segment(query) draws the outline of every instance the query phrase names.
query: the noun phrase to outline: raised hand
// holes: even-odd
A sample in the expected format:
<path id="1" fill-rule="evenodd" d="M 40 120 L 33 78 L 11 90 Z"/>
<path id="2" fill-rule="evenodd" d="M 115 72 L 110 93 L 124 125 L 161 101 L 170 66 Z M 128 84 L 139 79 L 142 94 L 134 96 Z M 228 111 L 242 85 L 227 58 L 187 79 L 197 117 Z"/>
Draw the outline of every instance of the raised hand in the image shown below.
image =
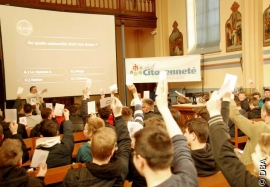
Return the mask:
<path id="1" fill-rule="evenodd" d="M 11 130 L 12 135 L 17 134 L 18 126 L 19 125 L 15 122 L 10 122 L 9 126 L 10 132 Z"/>
<path id="2" fill-rule="evenodd" d="M 220 114 L 221 108 L 221 102 L 217 92 L 218 91 L 214 91 L 211 96 L 210 100 L 206 102 L 207 109 L 209 113 L 210 117 L 217 116 L 215 115 L 220 115 L 221 113 Z"/>
<path id="3" fill-rule="evenodd" d="M 121 116 L 122 114 L 122 108 L 123 106 L 121 102 L 118 98 L 114 97 L 113 96 L 113 101 L 111 105 L 111 108 L 113 112 L 115 118 L 116 117 Z"/>

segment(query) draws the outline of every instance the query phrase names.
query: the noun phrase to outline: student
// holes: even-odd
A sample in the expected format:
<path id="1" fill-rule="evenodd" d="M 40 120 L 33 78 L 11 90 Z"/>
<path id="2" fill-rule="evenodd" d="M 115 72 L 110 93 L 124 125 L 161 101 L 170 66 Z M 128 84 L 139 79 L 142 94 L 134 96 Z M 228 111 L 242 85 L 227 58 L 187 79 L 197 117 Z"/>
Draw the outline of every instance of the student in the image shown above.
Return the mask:
<path id="1" fill-rule="evenodd" d="M 40 113 L 41 113 L 39 109 L 39 105 L 37 102 L 36 107 L 36 111 L 37 115 L 33 115 L 33 109 L 31 104 L 27 103 L 24 106 L 24 110 L 27 121 L 28 128 L 32 129 L 33 128 L 34 128 L 36 124 L 40 123 L 42 120 Z"/>
<path id="2" fill-rule="evenodd" d="M 268 88 L 264 90 L 264 94 L 265 98 L 264 97 L 263 102 L 264 104 L 267 100 L 268 99 L 270 98 L 270 88 L 269 90 Z"/>
<path id="3" fill-rule="evenodd" d="M 115 117 L 115 132 L 112 128 L 104 127 L 99 128 L 95 134 L 92 139 L 91 146 L 91 150 L 93 158 L 93 162 L 86 163 L 86 168 L 82 167 L 83 168 L 71 169 L 69 170 L 63 182 L 63 186 L 67 187 L 70 186 L 76 187 L 83 186 L 92 186 L 96 187 L 117 186 L 122 187 L 126 178 L 128 171 L 128 164 L 130 152 L 130 144 L 131 142 L 126 124 L 121 115 L 122 105 L 118 98 L 114 98 L 112 106 L 113 113 Z M 118 148 L 116 152 L 116 144 Z"/>
<path id="4" fill-rule="evenodd" d="M 161 116 L 157 113 L 154 111 L 154 104 L 153 100 L 149 99 L 143 99 L 142 102 L 142 108 L 144 115 L 144 120 L 145 120 L 151 117 L 160 117 L 161 119 Z"/>
<path id="5" fill-rule="evenodd" d="M 211 147 L 211 146 L 207 141 L 209 132 L 208 123 L 202 118 L 194 118 L 189 120 L 185 123 L 186 128 L 184 136 L 187 138 L 187 142 L 191 150 L 191 155 L 193 159 L 195 166 L 197 170 L 198 177 L 203 177 L 212 175 L 218 172 L 219 170 L 215 161 Z"/>
<path id="6" fill-rule="evenodd" d="M 170 109 L 170 113 L 171 111 L 172 116 L 178 125 L 182 132 L 183 134 L 185 131 L 185 126 L 183 124 L 181 114 L 178 110 L 174 109 Z"/>
<path id="7" fill-rule="evenodd" d="M 105 106 L 107 107 L 100 108 L 98 109 L 98 113 L 101 119 L 103 119 L 105 124 L 105 127 L 107 127 L 111 128 L 115 130 L 115 127 L 111 125 L 109 121 L 111 119 L 109 119 L 112 113 L 110 106 Z"/>
<path id="8" fill-rule="evenodd" d="M 256 92 L 252 93 L 252 96 L 258 99 L 259 101 L 259 107 L 261 108 L 264 102 L 263 101 L 261 98 L 261 94 L 259 92 Z"/>
<path id="9" fill-rule="evenodd" d="M 99 128 L 104 127 L 105 127 L 104 121 L 101 118 L 92 116 L 92 117 L 89 118 L 84 127 L 84 134 L 87 139 L 89 139 L 89 141 L 84 144 L 85 145 L 80 146 L 77 153 L 76 162 L 80 162 L 84 163 L 88 162 L 92 162 L 93 159 L 91 151 L 91 140 L 92 138 Z"/>
<path id="10" fill-rule="evenodd" d="M 246 93 L 244 92 L 239 92 L 239 99 L 241 102 L 241 108 L 247 112 L 250 110 L 249 103 L 246 97 Z"/>
<path id="11" fill-rule="evenodd" d="M 37 177 L 30 177 L 27 172 L 22 165 L 22 156 L 21 143 L 19 140 L 13 139 L 6 139 L 0 149 L 0 186 L 5 186 L 20 187 L 24 186 L 25 187 L 40 187 L 45 186 L 44 182 L 44 178 L 46 174 L 47 170 L 47 168 L 46 164 L 40 164 L 39 167 L 39 171 L 37 175 Z"/>
<path id="12" fill-rule="evenodd" d="M 127 125 L 129 121 L 130 122 L 131 122 L 133 118 L 132 116 L 133 114 L 133 110 L 131 108 L 124 106 L 123 105 L 122 112 L 122 116 L 123 118 Z"/>
<path id="13" fill-rule="evenodd" d="M 257 98 L 253 97 L 254 98 L 251 98 L 249 102 L 250 108 L 250 110 L 248 114 L 248 119 L 252 119 L 261 118 L 261 108 L 259 106 L 259 100 Z"/>
<path id="14" fill-rule="evenodd" d="M 246 170 L 246 166 L 237 158 L 234 152 L 230 141 L 230 137 L 228 133 L 226 124 L 223 121 L 220 110 L 220 99 L 216 91 L 211 95 L 211 99 L 207 103 L 207 108 L 210 114 L 209 126 L 210 134 L 210 140 L 215 160 L 218 165 L 224 176 L 232 187 L 247 187 L 266 186 L 270 186 L 269 175 L 265 176 L 264 178 L 260 178 L 252 175 Z M 270 162 L 269 158 L 270 154 L 269 152 L 270 148 L 269 146 L 270 138 L 270 134 L 261 134 L 259 139 L 259 143 L 255 143 L 256 148 L 253 152 L 252 156 L 252 160 L 254 164 L 255 172 L 259 172 L 260 164 L 264 168 L 266 172 L 270 173 L 269 162 Z M 230 95 L 223 97 L 223 101 L 228 102 L 230 101 Z M 253 124 L 258 128 L 263 124 Z M 234 107 L 230 107 L 235 109 L 234 113 L 238 112 Z M 260 185 L 261 181 L 266 183 Z M 242 118 L 244 118 L 239 113 L 238 115 Z M 248 118 L 243 120 L 248 121 Z M 250 131 L 252 129 L 249 127 Z"/>
<path id="15" fill-rule="evenodd" d="M 65 120 L 63 123 L 64 134 L 62 140 L 60 140 L 60 136 L 58 136 L 58 128 L 57 124 L 53 121 L 49 119 L 46 119 L 41 122 L 40 127 L 40 133 L 42 136 L 42 138 L 37 139 L 36 144 L 36 148 L 49 151 L 49 156 L 48 154 L 47 162 L 48 168 L 50 168 L 62 166 L 66 165 L 71 164 L 72 160 L 72 155 L 74 143 L 74 138 L 72 130 L 72 124 L 69 120 L 69 111 L 65 108 L 63 112 L 64 114 Z"/>
<path id="16" fill-rule="evenodd" d="M 230 102 L 230 114 L 229 116 L 231 120 L 234 124 L 238 126 L 238 127 L 245 135 L 249 137 L 248 141 L 246 143 L 243 154 L 240 159 L 244 164 L 246 164 L 252 162 L 251 155 L 254 152 L 256 144 L 257 144 L 259 136 L 263 133 L 270 133 L 270 102 L 266 102 L 263 106 L 261 110 L 261 117 L 264 121 L 253 122 L 240 114 L 236 105 L 235 102 Z"/>
<path id="17" fill-rule="evenodd" d="M 167 132 L 160 127 L 146 127 L 135 133 L 134 137 L 135 141 L 135 145 L 133 155 L 133 161 L 136 168 L 141 175 L 144 176 L 147 182 L 147 186 L 154 186 L 158 187 L 169 186 L 183 186 L 187 187 L 192 186 L 198 186 L 196 169 L 195 169 L 186 140 L 177 124 L 171 115 L 168 107 L 167 94 L 168 92 L 167 83 L 163 82 L 160 82 L 160 92 L 156 98 L 156 103 L 161 114 L 166 124 Z"/>
<path id="18" fill-rule="evenodd" d="M 202 118 L 207 121 L 209 120 L 209 114 L 206 108 L 204 107 L 197 107 L 193 110 L 195 110 L 195 118 Z"/>

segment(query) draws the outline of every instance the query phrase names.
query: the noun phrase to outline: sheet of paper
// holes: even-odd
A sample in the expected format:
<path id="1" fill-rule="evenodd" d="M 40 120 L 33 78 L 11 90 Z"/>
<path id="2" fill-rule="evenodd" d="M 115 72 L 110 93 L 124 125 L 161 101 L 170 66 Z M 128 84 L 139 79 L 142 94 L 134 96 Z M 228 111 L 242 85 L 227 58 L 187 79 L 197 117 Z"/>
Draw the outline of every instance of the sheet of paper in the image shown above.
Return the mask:
<path id="1" fill-rule="evenodd" d="M 113 98 L 111 97 L 105 97 L 107 98 L 100 99 L 100 107 L 103 108 L 111 104 L 113 100 Z"/>
<path id="2" fill-rule="evenodd" d="M 62 116 L 64 108 L 65 105 L 63 104 L 56 103 L 54 110 L 54 114 L 57 116 Z"/>
<path id="3" fill-rule="evenodd" d="M 218 94 L 219 98 L 222 98 L 226 92 L 234 92 L 232 91 L 236 88 L 235 87 L 237 80 L 237 76 L 229 74 L 226 74 L 222 87 L 219 89 Z"/>
<path id="4" fill-rule="evenodd" d="M 243 154 L 243 150 L 239 149 L 236 150 L 241 154 Z"/>
<path id="5" fill-rule="evenodd" d="M 132 85 L 133 83 L 134 78 L 134 74 L 127 74 L 126 77 L 126 85 Z"/>
<path id="6" fill-rule="evenodd" d="M 19 123 L 25 125 L 27 125 L 27 121 L 26 117 L 20 117 L 19 119 Z"/>
<path id="7" fill-rule="evenodd" d="M 119 88 L 117 88 L 117 84 L 113 84 L 115 85 L 112 85 L 108 88 L 110 88 L 110 91 L 115 91 Z"/>
<path id="8" fill-rule="evenodd" d="M 148 91 L 144 91 L 143 94 L 143 98 L 145 99 L 149 99 L 150 97 L 150 92 Z"/>
<path id="9" fill-rule="evenodd" d="M 46 103 L 46 108 L 49 108 L 53 110 L 53 104 L 51 103 Z"/>
<path id="10" fill-rule="evenodd" d="M 88 114 L 95 113 L 96 113 L 96 108 L 95 101 L 92 101 L 87 103 L 88 107 Z"/>
<path id="11" fill-rule="evenodd" d="M 140 123 L 136 122 L 128 122 L 128 126 L 127 124 L 128 128 L 128 132 L 129 130 L 130 137 L 134 135 L 135 133 L 141 129 L 143 129 L 143 127 Z"/>
<path id="12" fill-rule="evenodd" d="M 87 87 L 90 91 L 92 80 L 91 79 L 87 79 L 86 82 L 85 88 L 87 89 Z"/>
<path id="13" fill-rule="evenodd" d="M 37 101 L 37 99 L 35 98 L 31 98 L 30 103 L 32 105 L 36 105 Z"/>
<path id="14" fill-rule="evenodd" d="M 12 122 L 10 121 L 17 122 L 17 110 L 15 109 L 5 109 L 5 118 L 6 122 Z"/>
<path id="15" fill-rule="evenodd" d="M 18 86 L 17 94 L 22 94 L 22 93 L 24 89 L 25 88 L 19 87 Z"/>
<path id="16" fill-rule="evenodd" d="M 165 71 L 160 71 L 159 77 L 159 81 L 164 80 L 168 79 L 167 78 L 167 72 Z"/>
<path id="17" fill-rule="evenodd" d="M 46 163 L 46 161 L 48 157 L 49 151 L 37 149 L 35 149 L 32 160 L 30 166 L 30 167 L 34 168 L 38 167 L 40 163 Z"/>

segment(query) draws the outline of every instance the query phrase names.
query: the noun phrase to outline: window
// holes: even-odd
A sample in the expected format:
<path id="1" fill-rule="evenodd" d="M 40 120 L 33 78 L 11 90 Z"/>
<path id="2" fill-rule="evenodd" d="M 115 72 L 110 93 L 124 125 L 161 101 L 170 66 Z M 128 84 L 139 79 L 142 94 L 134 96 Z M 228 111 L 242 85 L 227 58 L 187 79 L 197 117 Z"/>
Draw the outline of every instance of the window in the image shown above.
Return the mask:
<path id="1" fill-rule="evenodd" d="M 212 53 L 216 52 L 221 51 L 219 46 L 220 42 L 220 4 L 219 0 L 186 0 L 187 8 L 186 7 L 187 15 L 187 22 L 188 44 L 188 54 L 203 54 Z"/>

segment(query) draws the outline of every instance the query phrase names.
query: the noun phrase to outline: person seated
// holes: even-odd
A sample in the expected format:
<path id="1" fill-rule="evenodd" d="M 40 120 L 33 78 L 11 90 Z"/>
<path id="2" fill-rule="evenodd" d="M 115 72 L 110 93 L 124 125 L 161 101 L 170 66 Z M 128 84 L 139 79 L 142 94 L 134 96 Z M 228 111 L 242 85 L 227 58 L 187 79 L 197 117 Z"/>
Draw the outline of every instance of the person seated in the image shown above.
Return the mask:
<path id="1" fill-rule="evenodd" d="M 270 99 L 270 89 L 266 88 L 268 89 L 264 89 L 264 94 L 265 98 L 263 99 L 263 103 L 264 103 L 269 100 L 267 99 Z"/>
<path id="2" fill-rule="evenodd" d="M 122 116 L 123 118 L 126 123 L 127 124 L 132 121 L 133 117 L 132 114 L 133 116 L 133 110 L 131 108 L 124 106 L 123 105 L 122 112 Z"/>
<path id="3" fill-rule="evenodd" d="M 44 108 L 41 110 L 41 114 L 42 120 L 47 119 L 51 119 L 56 123 L 57 123 L 56 119 L 54 117 L 53 110 L 49 108 Z M 32 130 L 31 128 L 30 137 L 31 138 L 36 137 L 40 137 L 40 123 L 38 123 Z M 58 129 L 59 131 L 59 126 Z"/>
<path id="4" fill-rule="evenodd" d="M 209 120 L 209 114 L 206 108 L 204 107 L 197 107 L 194 109 L 195 115 L 194 117 L 197 118 L 202 118 L 207 121 Z"/>
<path id="5" fill-rule="evenodd" d="M 146 120 L 151 117 L 157 117 L 162 118 L 160 114 L 155 112 L 154 109 L 154 104 L 153 100 L 149 99 L 143 99 L 142 102 L 142 108 L 144 115 L 144 120 Z"/>
<path id="6" fill-rule="evenodd" d="M 264 102 L 263 101 L 261 98 L 261 94 L 259 92 L 256 92 L 252 93 L 252 96 L 258 99 L 259 101 L 259 107 L 261 108 Z"/>
<path id="7" fill-rule="evenodd" d="M 82 117 L 78 115 L 78 109 L 75 105 L 71 105 L 69 108 L 70 114 L 70 121 L 72 122 L 73 126 L 73 132 L 79 132 L 83 131 L 84 127 L 84 123 L 85 125 L 84 121 Z"/>
<path id="8" fill-rule="evenodd" d="M 63 186 L 123 186 L 125 180 L 128 172 L 128 166 L 130 151 L 130 146 L 131 142 L 126 124 L 122 117 L 121 113 L 122 107 L 120 100 L 114 97 L 112 104 L 112 109 L 115 119 L 115 132 L 112 128 L 104 127 L 99 128 L 94 135 L 91 142 L 91 153 L 92 151 L 93 162 L 87 162 L 85 167 L 73 169 L 73 168 L 68 171 L 63 181 Z M 115 149 L 117 144 L 117 150 Z"/>
<path id="9" fill-rule="evenodd" d="M 270 103 L 269 101 L 265 103 L 261 109 L 261 118 L 265 121 L 262 121 L 254 122 L 246 118 L 240 114 L 235 102 L 230 102 L 230 112 L 229 117 L 234 124 L 238 126 L 238 127 L 245 135 L 249 137 L 240 160 L 245 164 L 252 162 L 251 155 L 254 151 L 255 149 L 255 145 L 257 144 L 259 136 L 263 133 L 270 133 Z"/>
<path id="10" fill-rule="evenodd" d="M 241 93 L 240 91 L 238 95 L 240 102 L 241 100 L 241 108 L 247 112 L 250 110 L 248 98 L 247 100 L 246 96 L 246 92 L 241 91 Z"/>
<path id="11" fill-rule="evenodd" d="M 201 97 L 200 98 L 200 103 L 204 104 L 205 106 L 206 102 L 210 99 L 210 93 L 209 92 L 205 92 L 203 96 Z"/>
<path id="12" fill-rule="evenodd" d="M 190 98 L 188 98 L 183 95 L 179 95 L 177 98 L 177 103 L 180 104 L 189 104 L 192 102 L 188 99 Z"/>
<path id="13" fill-rule="evenodd" d="M 16 139 L 8 139 L 3 142 L 3 144 L 0 150 L 0 186 L 4 186 L 23 187 L 21 186 L 28 187 L 40 187 L 45 186 L 44 179 L 45 176 L 47 171 L 47 165 L 43 163 L 39 164 L 39 171 L 37 175 L 37 177 L 34 177 L 28 176 L 28 174 L 24 167 L 22 167 L 22 157 L 23 153 L 21 149 L 21 145 L 22 146 L 20 141 Z"/>
<path id="14" fill-rule="evenodd" d="M 260 171 L 265 171 L 265 176 L 253 176 L 250 172 L 246 170 L 246 166 L 242 163 L 235 154 L 232 145 L 231 147 L 230 137 L 228 133 L 226 124 L 225 124 L 221 115 L 220 109 L 220 98 L 216 92 L 214 92 L 211 97 L 211 98 L 207 103 L 207 108 L 210 114 L 209 125 L 209 132 L 211 145 L 215 160 L 218 166 L 226 179 L 231 186 L 243 186 L 247 187 L 262 186 L 270 186 L 270 178 L 268 174 L 270 171 L 269 159 L 270 153 L 269 154 L 270 146 L 270 134 L 261 133 L 257 133 L 254 129 L 264 129 L 265 123 L 246 124 L 249 120 L 243 117 L 238 111 L 233 101 L 230 107 L 230 118 L 238 119 L 239 121 L 241 117 L 243 121 L 243 126 L 247 125 L 246 132 L 252 133 L 250 132 L 253 131 L 253 135 L 258 137 L 257 141 L 254 141 L 255 145 L 254 144 L 255 149 L 253 151 L 249 151 L 250 155 L 249 156 L 254 165 L 254 169 L 255 173 L 260 174 Z M 230 94 L 223 96 L 223 102 L 230 102 Z M 264 183 L 259 183 L 262 181 Z M 250 147 L 253 145 L 249 145 Z"/>
<path id="15" fill-rule="evenodd" d="M 18 136 L 19 134 L 21 138 L 24 139 L 28 138 L 28 135 L 26 129 L 27 129 L 27 125 L 22 124 L 18 123 L 17 124 L 18 126 L 16 134 L 17 132 Z M 1 124 L 3 129 L 3 133 L 5 137 L 5 139 L 10 138 L 13 136 L 12 131 L 11 133 L 9 126 L 10 128 L 10 123 L 4 121 L 0 123 Z"/>
<path id="16" fill-rule="evenodd" d="M 167 83 L 163 82 L 159 82 L 160 92 L 156 98 L 156 104 L 166 124 L 167 131 L 160 127 L 151 126 L 143 128 L 135 133 L 134 138 L 135 142 L 134 143 L 133 162 L 138 172 L 145 177 L 148 186 L 154 186 L 158 187 L 167 186 L 183 186 L 187 187 L 192 186 L 198 186 L 196 169 L 195 169 L 186 140 L 177 124 L 170 113 L 168 106 L 167 95 L 168 90 Z"/>
<path id="17" fill-rule="evenodd" d="M 164 129 L 165 130 L 166 130 L 166 126 L 164 122 L 161 118 L 157 117 L 150 117 L 152 118 L 148 118 L 147 120 L 144 120 L 144 127 L 155 126 L 157 127 L 158 126 Z"/>
<path id="18" fill-rule="evenodd" d="M 33 115 L 33 109 L 31 104 L 26 103 L 24 106 L 24 111 L 26 116 L 28 128 L 32 129 L 33 128 L 34 128 L 36 124 L 40 123 L 42 120 L 40 113 L 41 113 L 39 109 L 39 105 L 37 102 L 36 107 L 36 111 L 37 115 Z"/>
<path id="19" fill-rule="evenodd" d="M 93 158 L 92 159 L 91 146 L 91 141 L 93 136 L 97 131 L 99 128 L 104 127 L 105 127 L 104 121 L 101 118 L 92 116 L 92 117 L 89 118 L 84 127 L 84 134 L 87 139 L 89 139 L 89 141 L 84 144 L 85 145 L 80 146 L 77 153 L 76 162 L 86 163 L 87 162 L 92 162 Z"/>
<path id="20" fill-rule="evenodd" d="M 186 127 L 184 135 L 187 139 L 187 142 L 191 150 L 191 155 L 193 159 L 197 172 L 198 177 L 204 177 L 212 175 L 218 172 L 220 170 L 219 169 L 214 159 L 213 154 L 211 147 L 211 146 L 207 141 L 209 132 L 208 123 L 202 118 L 195 118 L 188 120 L 185 124 Z"/>
<path id="21" fill-rule="evenodd" d="M 170 109 L 170 111 L 172 115 L 172 116 L 178 125 L 184 135 L 185 132 L 185 127 L 182 121 L 182 117 L 180 112 L 178 110 L 174 109 Z"/>
<path id="22" fill-rule="evenodd" d="M 55 116 L 55 118 L 57 122 L 58 126 L 61 126 L 62 122 L 65 120 L 64 116 Z M 53 109 L 54 111 L 54 107 L 55 109 L 56 104 L 60 104 L 60 101 L 56 99 L 53 99 L 52 101 Z"/>
<path id="23" fill-rule="evenodd" d="M 17 94 L 17 100 L 16 98 L 15 102 L 13 106 L 13 109 L 17 109 L 17 121 L 19 124 L 19 118 L 21 117 L 25 117 L 25 112 L 24 114 L 23 106 L 21 104 L 21 95 L 19 94 Z"/>
<path id="24" fill-rule="evenodd" d="M 43 120 L 40 124 L 40 130 L 41 138 L 37 139 L 36 142 L 36 148 L 49 151 L 49 156 L 48 154 L 47 162 L 48 168 L 50 168 L 62 166 L 67 165 L 72 163 L 72 155 L 74 143 L 74 138 L 72 130 L 72 124 L 69 120 L 69 111 L 65 108 L 63 112 L 64 114 L 65 120 L 63 123 L 63 129 L 64 131 L 62 140 L 60 140 L 60 136 L 58 136 L 58 127 L 56 123 L 52 120 L 51 119 L 47 119 Z"/>
<path id="25" fill-rule="evenodd" d="M 258 99 L 253 97 L 254 98 L 251 98 L 249 102 L 250 106 L 250 111 L 248 113 L 248 119 L 252 119 L 261 118 L 261 108 L 259 106 L 259 101 Z"/>
<path id="26" fill-rule="evenodd" d="M 115 130 L 115 127 L 110 124 L 109 121 L 110 116 L 112 115 L 111 108 L 110 106 L 105 106 L 107 107 L 100 108 L 98 109 L 98 113 L 101 119 L 103 119 L 105 124 L 105 127 L 107 127 L 111 128 Z"/>

